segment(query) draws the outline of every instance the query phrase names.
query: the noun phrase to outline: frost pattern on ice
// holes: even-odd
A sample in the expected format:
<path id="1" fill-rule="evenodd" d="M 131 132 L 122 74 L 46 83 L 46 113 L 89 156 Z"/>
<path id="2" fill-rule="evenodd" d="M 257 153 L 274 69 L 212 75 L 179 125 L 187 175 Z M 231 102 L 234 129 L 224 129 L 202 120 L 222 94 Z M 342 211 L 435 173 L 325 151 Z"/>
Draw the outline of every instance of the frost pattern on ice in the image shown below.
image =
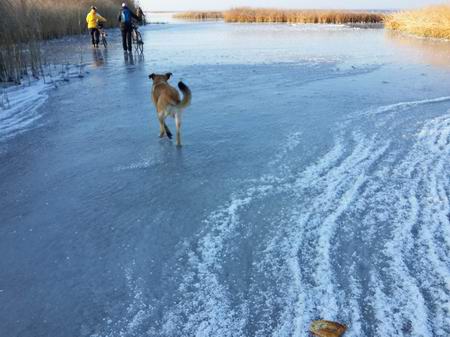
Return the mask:
<path id="1" fill-rule="evenodd" d="M 411 108 L 423 105 L 426 105 L 438 103 L 449 102 L 450 100 L 450 96 L 445 96 L 441 97 L 429 99 L 426 99 L 414 101 L 402 102 L 384 106 L 378 107 L 368 111 L 370 113 L 375 114 L 388 113 L 386 112 L 400 111 L 407 110 Z"/>
<path id="2" fill-rule="evenodd" d="M 48 92 L 58 86 L 58 83 L 67 82 L 72 78 L 79 77 L 82 70 L 74 68 L 68 65 L 64 65 L 61 69 L 60 73 L 55 76 L 44 76 L 42 79 L 30 81 L 29 83 L 11 87 L 0 90 L 0 141 L 4 141 L 24 132 L 36 126 L 36 122 L 41 118 L 43 114 L 40 108 L 44 105 L 48 98 Z M 50 67 L 49 68 L 57 68 L 56 66 Z"/>
<path id="3" fill-rule="evenodd" d="M 200 237 L 195 250 L 188 250 L 189 262 L 180 285 L 180 302 L 166 313 L 161 336 L 211 336 L 217 334 L 225 336 L 245 336 L 249 330 L 256 336 L 304 336 L 312 319 L 320 318 L 335 319 L 349 324 L 348 336 L 448 336 L 450 332 L 449 304 L 450 300 L 450 244 L 449 202 L 450 160 L 450 114 L 427 120 L 415 137 L 415 144 L 405 152 L 399 151 L 385 135 L 346 131 L 349 125 L 343 125 L 341 134 L 330 151 L 315 163 L 296 175 L 280 164 L 280 176 L 264 176 L 247 190 L 233 197 L 229 204 L 206 220 L 209 230 Z M 229 291 L 232 286 L 222 275 L 225 261 L 233 257 L 239 237 L 251 224 L 243 220 L 248 213 L 257 210 L 259 204 L 277 195 L 289 195 L 295 206 L 280 210 L 263 242 L 256 242 L 249 291 L 239 304 L 232 306 L 229 301 L 236 296 Z M 395 104 L 377 110 L 392 113 L 421 105 L 448 102 L 447 98 Z M 300 135 L 294 133 L 287 141 L 288 145 L 275 160 L 280 162 L 293 155 Z M 353 238 L 364 243 L 362 247 L 352 247 Z M 380 117 L 375 112 L 374 121 Z"/>
<path id="4" fill-rule="evenodd" d="M 230 196 L 229 202 L 211 213 L 204 221 L 203 230 L 193 241 L 180 245 L 176 296 L 175 300 L 164 306 L 162 314 L 157 315 L 152 305 L 143 300 L 139 289 L 131 288 L 136 295 L 126 318 L 114 324 L 105 336 L 136 336 L 150 326 L 148 335 L 181 337 L 186 336 L 270 336 L 279 337 L 304 336 L 312 319 L 323 318 L 341 321 L 349 326 L 348 336 L 410 337 L 445 337 L 450 335 L 450 113 L 447 109 L 449 98 L 443 98 L 397 103 L 375 109 L 359 117 L 374 124 L 374 128 L 359 129 L 361 120 L 356 117 L 343 122 L 331 147 L 317 160 L 305 167 L 300 166 L 303 133 L 292 132 L 267 167 L 271 173 L 242 183 L 243 188 Z M 398 145 L 398 132 L 403 132 L 403 120 L 396 112 L 424 108 L 431 104 L 445 105 L 440 116 L 424 116 L 413 137 L 412 144 Z M 251 260 L 247 265 L 242 253 L 251 250 Z M 392 134 L 380 129 L 388 120 Z M 230 269 L 230 265 L 239 264 L 238 272 Z M 265 209 L 270 203 L 278 203 L 276 208 Z M 239 289 L 237 282 L 246 284 Z"/>
<path id="5" fill-rule="evenodd" d="M 44 104 L 48 97 L 47 92 L 52 86 L 52 85 L 44 83 L 44 81 L 36 81 L 28 86 L 21 86 L 5 89 L 2 93 L 2 97 L 3 103 L 0 109 L 0 140 L 10 138 L 29 129 L 41 116 L 38 109 Z"/>

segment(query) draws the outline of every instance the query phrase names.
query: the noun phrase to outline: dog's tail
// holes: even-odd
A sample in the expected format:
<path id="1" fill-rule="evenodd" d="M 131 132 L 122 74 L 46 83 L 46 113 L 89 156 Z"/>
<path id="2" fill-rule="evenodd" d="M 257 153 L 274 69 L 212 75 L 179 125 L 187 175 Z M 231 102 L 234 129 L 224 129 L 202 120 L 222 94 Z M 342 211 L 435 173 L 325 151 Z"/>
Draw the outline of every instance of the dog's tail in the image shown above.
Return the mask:
<path id="1" fill-rule="evenodd" d="M 178 105 L 179 108 L 184 108 L 190 105 L 192 96 L 191 91 L 181 80 L 178 84 L 178 88 L 180 89 L 183 94 L 183 98 L 181 102 Z"/>
<path id="2" fill-rule="evenodd" d="M 171 138 L 172 140 L 172 134 L 167 125 L 165 124 L 167 123 L 164 123 L 164 127 L 166 134 L 170 140 Z"/>

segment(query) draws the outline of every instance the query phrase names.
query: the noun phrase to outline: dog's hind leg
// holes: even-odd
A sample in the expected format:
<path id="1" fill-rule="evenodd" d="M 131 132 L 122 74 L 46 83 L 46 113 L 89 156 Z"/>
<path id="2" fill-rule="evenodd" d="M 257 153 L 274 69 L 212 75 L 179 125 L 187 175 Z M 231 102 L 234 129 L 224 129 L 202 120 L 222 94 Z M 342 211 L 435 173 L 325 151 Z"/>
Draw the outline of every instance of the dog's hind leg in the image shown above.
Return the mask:
<path id="1" fill-rule="evenodd" d="M 165 123 L 166 122 L 163 122 L 164 126 L 165 133 L 166 133 L 169 139 L 172 139 L 172 134 L 168 127 Z"/>
<path id="2" fill-rule="evenodd" d="M 180 113 L 176 113 L 175 115 L 176 131 L 176 144 L 177 146 L 181 146 L 181 115 Z"/>
<path id="3" fill-rule="evenodd" d="M 163 138 L 165 136 L 166 132 L 164 119 L 159 117 L 158 116 L 160 127 L 160 136 L 158 137 Z"/>
<path id="4" fill-rule="evenodd" d="M 160 138 L 163 138 L 165 134 L 166 135 L 167 135 L 169 139 L 172 139 L 172 134 L 169 129 L 165 123 L 165 118 L 167 115 L 166 107 L 161 99 L 158 102 L 156 107 L 157 109 L 158 118 L 160 123 Z"/>

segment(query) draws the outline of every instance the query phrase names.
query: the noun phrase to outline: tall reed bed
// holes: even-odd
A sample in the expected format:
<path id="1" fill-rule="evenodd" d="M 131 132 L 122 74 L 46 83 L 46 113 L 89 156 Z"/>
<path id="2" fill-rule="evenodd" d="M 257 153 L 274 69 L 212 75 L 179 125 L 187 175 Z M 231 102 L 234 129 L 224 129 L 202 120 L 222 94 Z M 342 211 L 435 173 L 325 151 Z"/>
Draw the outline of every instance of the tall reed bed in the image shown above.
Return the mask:
<path id="1" fill-rule="evenodd" d="M 436 6 L 430 6 L 422 9 L 409 11 L 398 12 L 388 16 L 385 24 L 388 29 L 399 31 L 423 37 L 429 37 L 446 39 L 450 39 L 450 5 L 440 5 Z"/>
<path id="2" fill-rule="evenodd" d="M 42 62 L 40 48 L 40 41 L 75 34 L 80 34 L 86 30 L 86 24 L 85 19 L 91 5 L 97 6 L 99 13 L 107 19 L 110 26 L 115 25 L 117 15 L 123 0 L 0 0 L 0 7 L 0 61 L 0 82 L 19 82 L 24 75 L 30 72 L 37 77 L 42 70 Z"/>
<path id="3" fill-rule="evenodd" d="M 183 12 L 175 14 L 173 17 L 177 19 L 190 20 L 196 21 L 215 20 L 219 20 L 223 19 L 223 12 L 217 11 L 204 11 L 206 12 L 200 11 L 194 11 L 192 12 Z"/>
<path id="4" fill-rule="evenodd" d="M 379 23 L 383 22 L 384 15 L 380 13 L 365 12 L 361 11 L 327 10 L 292 10 L 274 9 L 252 8 L 235 8 L 224 12 L 224 19 L 226 22 L 239 23 L 293 23 L 306 24 L 310 23 L 315 24 L 335 24 L 358 23 Z"/>

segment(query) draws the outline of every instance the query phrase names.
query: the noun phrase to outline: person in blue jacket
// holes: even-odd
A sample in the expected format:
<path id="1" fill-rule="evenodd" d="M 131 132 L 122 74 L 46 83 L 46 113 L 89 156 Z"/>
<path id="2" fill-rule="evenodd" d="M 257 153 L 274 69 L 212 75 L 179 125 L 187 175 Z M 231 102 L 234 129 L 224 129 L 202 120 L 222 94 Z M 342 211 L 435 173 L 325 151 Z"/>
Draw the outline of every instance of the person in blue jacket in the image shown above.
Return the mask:
<path id="1" fill-rule="evenodd" d="M 120 26 L 122 37 L 123 48 L 125 52 L 127 51 L 132 52 L 132 36 L 131 38 L 132 30 L 132 19 L 139 20 L 138 16 L 131 11 L 127 6 L 126 3 L 122 3 L 122 8 L 119 14 L 118 19 Z"/>

